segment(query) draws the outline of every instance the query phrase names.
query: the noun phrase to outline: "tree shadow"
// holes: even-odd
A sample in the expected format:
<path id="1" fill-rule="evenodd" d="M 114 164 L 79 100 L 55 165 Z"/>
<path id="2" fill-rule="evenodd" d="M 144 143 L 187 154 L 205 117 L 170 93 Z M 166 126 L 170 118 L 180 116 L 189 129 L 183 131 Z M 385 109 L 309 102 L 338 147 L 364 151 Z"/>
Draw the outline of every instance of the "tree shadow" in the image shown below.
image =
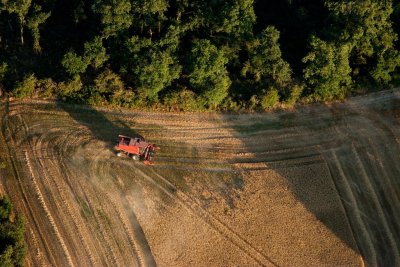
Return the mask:
<path id="1" fill-rule="evenodd" d="M 273 170 L 286 180 L 289 190 L 300 203 L 339 238 L 349 247 L 354 251 L 359 252 L 356 244 L 351 233 L 347 220 L 343 218 L 345 214 L 336 213 L 331 205 L 334 188 L 334 184 L 327 183 L 326 179 L 329 174 L 329 169 L 322 175 L 317 172 L 321 165 L 327 167 L 324 165 L 322 152 L 319 150 L 318 145 L 309 140 L 304 140 L 304 144 L 301 144 L 302 140 L 298 139 L 297 134 L 296 125 L 301 119 L 294 113 L 284 113 L 276 117 L 274 116 L 260 116 L 255 119 L 248 115 L 241 115 L 250 117 L 238 122 L 232 121 L 231 125 L 235 132 L 235 137 L 239 138 L 242 142 L 246 151 L 253 154 L 253 158 L 235 159 L 233 163 L 245 163 L 249 165 L 248 170 L 253 171 Z M 311 127 L 328 127 L 327 122 L 324 118 L 320 118 L 318 123 L 311 124 Z M 312 175 L 312 179 L 308 179 L 307 175 Z M 229 116 L 225 120 L 230 121 Z M 259 165 L 265 162 L 265 166 Z M 326 203 L 326 207 L 320 203 Z M 289 129 L 293 127 L 293 131 Z"/>
<path id="2" fill-rule="evenodd" d="M 245 119 L 235 122 L 227 116 L 225 121 L 230 121 L 236 136 L 245 146 L 247 151 L 254 154 L 254 158 L 247 161 L 263 162 L 285 179 L 291 192 L 299 202 L 344 243 L 355 252 L 361 255 L 366 266 L 398 266 L 398 249 L 400 245 L 400 226 L 399 197 L 400 187 L 398 181 L 398 175 L 400 168 L 396 162 L 400 159 L 399 146 L 396 142 L 396 136 L 390 127 L 398 124 L 400 100 L 382 100 L 375 104 L 386 108 L 380 113 L 376 112 L 373 101 L 366 107 L 340 105 L 332 107 L 325 106 L 302 108 L 292 113 L 285 112 Z M 296 175 L 286 170 L 290 168 L 296 168 L 297 165 L 307 170 L 307 175 Z M 385 122 L 386 118 L 378 117 L 381 113 L 394 121 Z M 383 147 L 387 147 L 385 152 L 379 149 Z"/>
<path id="3" fill-rule="evenodd" d="M 130 127 L 122 118 L 117 120 L 113 119 L 113 122 L 109 119 L 101 112 L 89 106 L 81 106 L 74 104 L 70 104 L 62 102 L 57 102 L 57 106 L 68 113 L 76 122 L 87 127 L 95 139 L 102 141 L 106 144 L 106 147 L 112 150 L 116 143 L 118 139 L 118 135 L 123 135 L 133 137 L 137 137 L 144 138 Z"/>

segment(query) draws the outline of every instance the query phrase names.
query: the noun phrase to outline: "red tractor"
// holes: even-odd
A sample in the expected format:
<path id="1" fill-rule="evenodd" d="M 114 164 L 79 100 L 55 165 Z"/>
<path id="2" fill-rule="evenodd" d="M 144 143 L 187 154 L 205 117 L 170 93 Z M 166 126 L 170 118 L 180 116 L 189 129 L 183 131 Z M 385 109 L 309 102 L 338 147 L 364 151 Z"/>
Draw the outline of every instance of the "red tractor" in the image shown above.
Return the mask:
<path id="1" fill-rule="evenodd" d="M 115 148 L 117 152 L 117 156 L 121 156 L 124 154 L 130 157 L 134 160 L 143 160 L 145 165 L 152 165 L 151 158 L 155 154 L 156 147 L 152 144 L 147 143 L 144 139 L 138 137 L 134 137 L 134 138 L 121 135 L 118 136 L 118 141 Z"/>

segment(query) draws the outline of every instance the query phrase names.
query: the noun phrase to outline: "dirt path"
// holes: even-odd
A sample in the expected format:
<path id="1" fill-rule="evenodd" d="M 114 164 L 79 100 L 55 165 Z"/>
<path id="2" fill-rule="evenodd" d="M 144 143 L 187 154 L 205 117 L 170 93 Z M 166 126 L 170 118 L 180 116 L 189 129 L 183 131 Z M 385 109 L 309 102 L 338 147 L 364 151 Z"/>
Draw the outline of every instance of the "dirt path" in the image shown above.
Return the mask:
<path id="1" fill-rule="evenodd" d="M 0 160 L 6 162 L 7 168 L 1 172 L 1 185 L 16 205 L 18 211 L 27 218 L 28 266 L 308 266 L 400 266 L 398 253 L 400 244 L 400 191 L 397 177 L 400 172 L 399 121 L 400 100 L 399 91 L 352 99 L 332 107 L 316 106 L 302 108 L 294 112 L 279 112 L 268 114 L 223 115 L 219 114 L 187 114 L 104 111 L 41 101 L 33 102 L 14 101 L 1 106 Z M 111 149 L 117 134 L 140 135 L 162 147 L 153 166 L 148 167 L 125 158 L 116 158 Z"/>

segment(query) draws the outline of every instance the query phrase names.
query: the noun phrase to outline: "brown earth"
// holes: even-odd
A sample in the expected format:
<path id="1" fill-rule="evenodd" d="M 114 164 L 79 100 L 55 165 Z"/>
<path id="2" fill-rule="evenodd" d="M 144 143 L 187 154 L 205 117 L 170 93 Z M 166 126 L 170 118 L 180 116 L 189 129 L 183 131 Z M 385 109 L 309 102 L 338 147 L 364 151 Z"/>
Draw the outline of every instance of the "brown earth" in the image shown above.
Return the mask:
<path id="1" fill-rule="evenodd" d="M 400 126 L 400 92 L 396 90 L 351 99 L 345 103 L 328 106 L 315 105 L 290 111 L 261 114 L 197 114 L 152 113 L 96 109 L 42 101 L 20 101 L 2 102 L 1 109 L 0 161 L 6 163 L 6 169 L 0 169 L 0 188 L 10 196 L 18 212 L 26 217 L 27 266 L 302 266 L 400 266 L 399 252 L 400 244 Z M 154 166 L 145 166 L 128 158 L 117 158 L 111 149 L 118 134 L 140 135 L 161 147 Z"/>

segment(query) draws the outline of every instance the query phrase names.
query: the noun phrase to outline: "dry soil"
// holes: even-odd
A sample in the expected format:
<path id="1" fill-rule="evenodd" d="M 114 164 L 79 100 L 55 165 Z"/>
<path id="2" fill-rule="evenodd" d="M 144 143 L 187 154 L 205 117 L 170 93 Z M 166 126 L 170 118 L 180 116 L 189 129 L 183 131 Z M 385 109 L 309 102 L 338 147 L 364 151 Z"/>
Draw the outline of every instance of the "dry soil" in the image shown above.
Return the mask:
<path id="1" fill-rule="evenodd" d="M 26 219 L 27 266 L 332 266 L 400 266 L 400 144 L 400 92 L 396 90 L 353 98 L 344 103 L 301 107 L 295 110 L 258 114 L 224 114 L 139 112 L 97 109 L 47 101 L 5 101 L 1 103 L 0 161 L 6 163 L 6 168 L 0 170 L 0 187 L 10 196 L 18 211 Z M 147 166 L 128 158 L 117 158 L 112 148 L 118 134 L 139 135 L 160 147 L 153 166 Z"/>

